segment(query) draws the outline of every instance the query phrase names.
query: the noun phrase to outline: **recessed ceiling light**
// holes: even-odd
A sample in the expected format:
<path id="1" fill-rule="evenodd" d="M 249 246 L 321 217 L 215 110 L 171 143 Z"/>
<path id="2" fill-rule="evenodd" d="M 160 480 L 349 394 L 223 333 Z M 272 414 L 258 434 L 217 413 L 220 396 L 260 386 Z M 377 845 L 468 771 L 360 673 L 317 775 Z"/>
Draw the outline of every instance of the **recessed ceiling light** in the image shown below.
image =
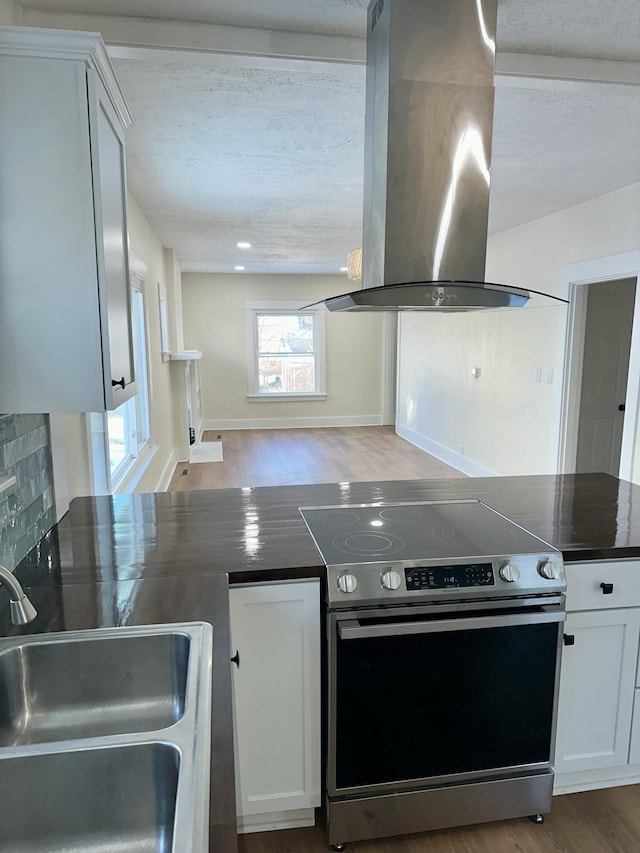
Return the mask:
<path id="1" fill-rule="evenodd" d="M 245 269 L 245 267 L 240 265 L 233 266 L 235 271 L 244 271 Z"/>
<path id="2" fill-rule="evenodd" d="M 251 243 L 244 241 L 239 241 L 241 242 L 237 242 L 237 247 L 241 249 L 250 249 L 251 247 Z"/>
<path id="3" fill-rule="evenodd" d="M 341 267 L 340 270 L 340 272 L 347 272 L 348 267 Z"/>

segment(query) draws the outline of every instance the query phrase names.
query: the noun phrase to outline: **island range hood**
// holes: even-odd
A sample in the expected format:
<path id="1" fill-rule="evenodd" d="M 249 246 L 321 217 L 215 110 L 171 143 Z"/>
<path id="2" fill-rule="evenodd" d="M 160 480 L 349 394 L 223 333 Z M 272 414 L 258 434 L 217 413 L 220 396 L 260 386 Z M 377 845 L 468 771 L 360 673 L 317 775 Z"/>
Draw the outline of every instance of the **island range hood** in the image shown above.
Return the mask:
<path id="1" fill-rule="evenodd" d="M 366 90 L 363 262 L 363 289 L 324 300 L 328 310 L 409 310 L 462 311 L 525 305 L 532 291 L 485 282 L 485 274 L 494 96 L 494 77 L 497 0 L 372 0 L 368 8 Z"/>

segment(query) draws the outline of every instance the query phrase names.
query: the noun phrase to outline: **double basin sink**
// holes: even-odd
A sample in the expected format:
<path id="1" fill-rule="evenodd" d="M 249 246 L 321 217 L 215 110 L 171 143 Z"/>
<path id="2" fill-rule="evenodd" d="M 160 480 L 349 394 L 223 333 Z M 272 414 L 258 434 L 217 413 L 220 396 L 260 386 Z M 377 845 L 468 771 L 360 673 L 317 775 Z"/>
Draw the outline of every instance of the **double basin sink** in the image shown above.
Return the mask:
<path id="1" fill-rule="evenodd" d="M 112 628 L 0 639 L 0 851 L 15 853 L 176 853 L 204 853 L 208 848 L 211 696 L 212 626 L 203 622 L 131 628 Z"/>

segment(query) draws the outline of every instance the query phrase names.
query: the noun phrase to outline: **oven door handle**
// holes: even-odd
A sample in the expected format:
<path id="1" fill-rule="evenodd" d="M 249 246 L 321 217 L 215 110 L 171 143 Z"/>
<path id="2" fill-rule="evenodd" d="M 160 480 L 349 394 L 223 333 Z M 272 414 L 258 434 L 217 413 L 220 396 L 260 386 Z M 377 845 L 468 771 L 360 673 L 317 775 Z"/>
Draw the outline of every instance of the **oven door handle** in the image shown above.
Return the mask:
<path id="1" fill-rule="evenodd" d="M 364 624 L 358 620 L 345 620 L 338 623 L 338 635 L 343 640 L 450 632 L 465 630 L 475 630 L 556 622 L 561 623 L 567 618 L 564 609 L 551 608 L 544 612 L 481 616 L 406 622 L 393 622 L 370 625 Z"/>

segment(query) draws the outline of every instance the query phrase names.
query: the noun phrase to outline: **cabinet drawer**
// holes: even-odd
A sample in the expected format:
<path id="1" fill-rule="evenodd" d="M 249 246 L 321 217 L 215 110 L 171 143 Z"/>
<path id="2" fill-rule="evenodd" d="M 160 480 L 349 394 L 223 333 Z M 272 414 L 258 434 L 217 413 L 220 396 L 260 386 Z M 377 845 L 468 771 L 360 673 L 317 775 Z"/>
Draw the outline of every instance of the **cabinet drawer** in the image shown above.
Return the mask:
<path id="1" fill-rule="evenodd" d="M 619 608 L 640 606 L 640 558 L 616 561 L 592 561 L 584 563 L 565 563 L 567 580 L 567 611 L 578 611 Z M 607 594 L 602 585 L 611 585 L 611 592 Z"/>

